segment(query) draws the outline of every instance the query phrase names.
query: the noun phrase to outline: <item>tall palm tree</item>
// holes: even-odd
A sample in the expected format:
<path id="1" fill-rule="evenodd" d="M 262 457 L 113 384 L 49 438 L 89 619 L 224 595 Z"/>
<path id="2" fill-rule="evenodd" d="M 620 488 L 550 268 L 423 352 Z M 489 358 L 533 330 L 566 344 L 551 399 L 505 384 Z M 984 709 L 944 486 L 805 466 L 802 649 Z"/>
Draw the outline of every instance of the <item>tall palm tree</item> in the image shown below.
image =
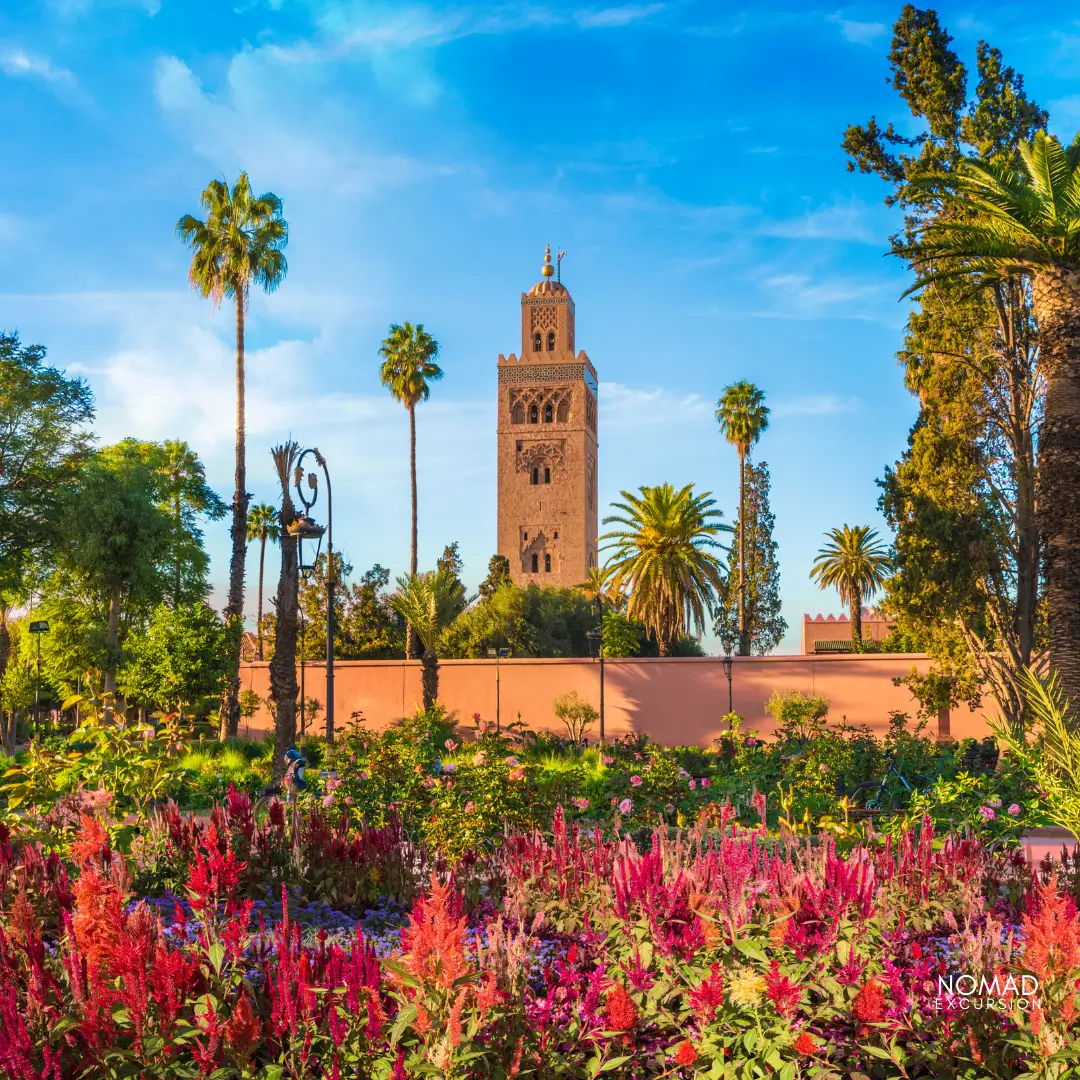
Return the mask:
<path id="1" fill-rule="evenodd" d="M 445 569 L 422 574 L 413 574 L 397 579 L 398 592 L 389 598 L 391 606 L 413 629 L 422 644 L 422 692 L 424 709 L 428 710 L 436 703 L 438 695 L 438 669 L 437 648 L 442 633 L 466 607 L 468 602 L 464 588 L 452 570 Z"/>
<path id="2" fill-rule="evenodd" d="M 247 533 L 247 505 L 245 443 L 245 318 L 250 288 L 253 283 L 272 293 L 286 277 L 287 265 L 283 250 L 288 240 L 288 226 L 282 215 L 282 200 L 271 192 L 253 196 L 247 172 L 242 172 L 231 190 L 223 180 L 212 180 L 200 197 L 206 213 L 205 221 L 188 213 L 176 223 L 177 236 L 193 250 L 189 279 L 196 292 L 217 304 L 227 297 L 235 301 L 236 343 L 236 420 L 235 489 L 232 506 L 232 548 L 228 596 L 224 614 L 229 631 L 229 668 L 222 700 L 220 735 L 236 735 L 240 717 L 239 692 L 239 663 L 244 607 L 244 575 Z"/>
<path id="3" fill-rule="evenodd" d="M 764 392 L 745 380 L 732 384 L 725 388 L 718 402 L 716 413 L 722 436 L 737 449 L 739 460 L 739 541 L 738 564 L 739 568 L 738 607 L 739 656 L 750 656 L 751 633 L 746 621 L 746 563 L 745 540 L 746 529 L 745 512 L 745 465 L 748 454 L 767 428 L 769 411 L 764 402 Z"/>
<path id="4" fill-rule="evenodd" d="M 1080 137 L 1068 148 L 1044 132 L 1038 132 L 1031 143 L 1019 144 L 1022 172 L 976 160 L 960 163 L 942 190 L 925 192 L 953 212 L 925 224 L 915 246 L 916 260 L 926 268 L 908 294 L 950 278 L 968 278 L 978 288 L 1020 275 L 1030 279 L 1039 337 L 1039 360 L 1046 382 L 1043 419 L 1039 437 L 1038 523 L 1046 548 L 1047 609 L 1052 661 L 1059 673 L 1065 697 L 1080 702 L 1080 381 Z"/>
<path id="5" fill-rule="evenodd" d="M 182 578 L 185 565 L 195 571 L 195 577 L 201 580 L 206 570 L 206 557 L 197 541 L 202 536 L 195 519 L 201 513 L 216 521 L 227 513 L 227 507 L 206 482 L 205 469 L 197 454 L 182 440 L 166 440 L 163 445 L 162 473 L 164 493 L 173 522 L 172 556 L 174 577 L 173 586 L 173 603 L 174 607 L 184 600 Z"/>
<path id="6" fill-rule="evenodd" d="M 681 635 L 692 625 L 699 633 L 703 631 L 722 583 L 722 568 L 710 549 L 723 547 L 715 537 L 731 528 L 718 523 L 721 516 L 709 492 L 695 496 L 692 483 L 678 490 L 667 483 L 653 487 L 642 485 L 639 496 L 623 490 L 623 502 L 612 505 L 624 514 L 605 517 L 603 523 L 622 526 L 601 536 L 613 553 L 609 562 L 612 572 L 610 588 L 619 592 L 629 590 L 627 614 L 643 623 L 656 637 L 661 656 L 669 656 Z"/>
<path id="7" fill-rule="evenodd" d="M 280 521 L 278 512 L 272 505 L 261 503 L 250 507 L 248 514 L 248 541 L 258 540 L 260 545 L 257 612 L 258 661 L 264 660 L 262 617 L 263 618 L 264 581 L 264 570 L 266 547 L 268 541 L 275 543 L 280 539 Z"/>
<path id="8" fill-rule="evenodd" d="M 299 690 L 296 668 L 298 625 L 299 564 L 297 539 L 293 532 L 297 517 L 290 490 L 300 445 L 291 440 L 272 448 L 271 452 L 282 493 L 282 501 L 279 519 L 279 536 L 281 555 L 279 580 L 275 604 L 276 612 L 273 656 L 269 666 L 270 697 L 273 703 L 275 742 L 272 764 L 272 775 L 279 780 L 284 774 L 286 753 L 296 738 L 296 709 Z"/>
<path id="9" fill-rule="evenodd" d="M 820 549 L 813 566 L 810 576 L 823 589 L 835 587 L 844 603 L 848 604 L 852 626 L 853 643 L 857 644 L 862 639 L 862 605 L 883 586 L 890 565 L 889 550 L 881 543 L 875 530 L 867 526 L 850 527 L 846 524 L 840 529 L 830 530 L 826 535 L 828 542 Z"/>
<path id="10" fill-rule="evenodd" d="M 405 323 L 401 325 L 391 324 L 389 335 L 380 346 L 379 353 L 383 360 L 380 372 L 381 381 L 395 399 L 404 405 L 409 414 L 410 459 L 411 517 L 410 575 L 416 577 L 418 570 L 418 535 L 415 410 L 417 403 L 429 399 L 431 382 L 440 380 L 444 373 L 435 361 L 438 354 L 438 342 L 419 324 Z M 411 629 L 408 633 L 408 655 L 415 658 L 417 651 L 416 634 Z"/>

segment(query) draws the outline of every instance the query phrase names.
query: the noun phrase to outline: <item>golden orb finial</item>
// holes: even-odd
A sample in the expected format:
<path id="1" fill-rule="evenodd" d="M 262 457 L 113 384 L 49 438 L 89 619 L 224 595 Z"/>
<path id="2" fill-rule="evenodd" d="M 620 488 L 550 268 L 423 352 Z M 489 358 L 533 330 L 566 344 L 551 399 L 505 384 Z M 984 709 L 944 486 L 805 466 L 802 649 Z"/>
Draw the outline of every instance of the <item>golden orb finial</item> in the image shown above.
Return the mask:
<path id="1" fill-rule="evenodd" d="M 555 273 L 551 260 L 551 249 L 549 243 L 546 248 L 544 263 L 542 267 L 542 277 L 549 278 Z"/>

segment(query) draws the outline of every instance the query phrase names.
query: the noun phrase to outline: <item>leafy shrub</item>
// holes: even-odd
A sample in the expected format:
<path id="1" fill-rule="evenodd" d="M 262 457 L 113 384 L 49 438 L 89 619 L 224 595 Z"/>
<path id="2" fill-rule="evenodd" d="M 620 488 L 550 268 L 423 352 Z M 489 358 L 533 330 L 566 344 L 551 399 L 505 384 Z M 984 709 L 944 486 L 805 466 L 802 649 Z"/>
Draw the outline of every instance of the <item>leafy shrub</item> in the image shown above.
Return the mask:
<path id="1" fill-rule="evenodd" d="M 571 744 L 578 746 L 591 728 L 599 720 L 599 712 L 574 690 L 552 701 L 552 708 L 555 715 L 565 726 Z"/>

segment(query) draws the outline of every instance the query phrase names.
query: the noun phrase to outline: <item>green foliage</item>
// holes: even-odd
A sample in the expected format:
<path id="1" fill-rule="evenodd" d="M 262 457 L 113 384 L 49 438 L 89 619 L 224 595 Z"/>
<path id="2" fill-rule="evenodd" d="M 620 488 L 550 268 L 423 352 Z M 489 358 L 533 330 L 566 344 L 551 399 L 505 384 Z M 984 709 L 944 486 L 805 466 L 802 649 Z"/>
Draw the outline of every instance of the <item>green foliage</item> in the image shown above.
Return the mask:
<path id="1" fill-rule="evenodd" d="M 916 636 L 935 662 L 933 686 L 911 682 L 912 691 L 940 697 L 940 681 L 948 681 L 946 699 L 978 706 L 980 687 L 988 686 L 1012 722 L 1024 712 L 1016 691 L 1016 675 L 1028 664 L 1040 637 L 1040 543 L 1035 521 L 1036 431 L 1041 419 L 1041 381 L 1030 282 L 1015 277 L 977 295 L 965 281 L 943 280 L 921 294 L 909 317 L 901 359 L 908 389 L 919 396 L 920 412 L 904 455 L 882 480 L 882 510 L 894 532 L 895 572 L 887 584 L 885 604 L 904 632 Z M 890 187 L 886 202 L 904 209 L 904 231 L 892 239 L 892 250 L 919 276 L 928 266 L 917 235 L 925 225 L 967 222 L 970 215 L 941 197 L 970 154 L 1011 170 L 1021 166 L 1017 146 L 1046 124 L 1046 113 L 1027 97 L 1022 77 L 1003 63 L 1001 53 L 983 41 L 978 44 L 975 72 L 969 77 L 935 11 L 906 6 L 897 21 L 889 58 L 893 85 L 914 117 L 918 128 L 907 135 L 870 123 L 847 129 L 844 141 L 850 168 L 879 175 Z"/>
<path id="2" fill-rule="evenodd" d="M 438 344 L 422 324 L 391 324 L 389 335 L 380 346 L 379 352 L 384 361 L 380 371 L 380 380 L 395 399 L 411 411 L 418 402 L 427 400 L 430 394 L 430 383 L 441 379 L 444 373 L 435 361 L 439 350 Z"/>
<path id="3" fill-rule="evenodd" d="M 426 654 L 436 655 L 442 634 L 465 608 L 467 600 L 464 588 L 453 572 L 444 569 L 424 574 L 412 575 L 398 579 L 398 590 L 390 599 L 391 606 L 410 626 L 420 639 Z"/>
<path id="4" fill-rule="evenodd" d="M 784 692 L 774 691 L 765 705 L 765 712 L 776 720 L 778 737 L 806 739 L 820 729 L 820 723 L 827 716 L 829 709 L 829 701 L 825 696 L 794 690 Z"/>
<path id="5" fill-rule="evenodd" d="M 154 610 L 147 627 L 129 640 L 130 658 L 120 678 L 120 689 L 130 702 L 158 710 L 193 711 L 204 714 L 220 694 L 227 667 L 224 623 L 218 614 L 204 602 L 170 607 L 161 604 Z"/>
<path id="6" fill-rule="evenodd" d="M 603 654 L 605 658 L 618 657 L 633 657 L 642 653 L 644 640 L 647 636 L 644 627 L 624 613 L 605 610 L 603 617 Z"/>
<path id="7" fill-rule="evenodd" d="M 485 600 L 491 597 L 499 587 L 511 580 L 509 559 L 505 556 L 496 554 L 489 560 L 487 577 L 481 582 L 478 592 L 481 599 Z"/>
<path id="8" fill-rule="evenodd" d="M 759 388 L 744 380 L 730 385 L 725 388 L 717 404 L 716 415 L 722 436 L 737 449 L 740 459 L 744 459 L 768 427 L 769 408 L 764 405 L 765 395 Z"/>
<path id="9" fill-rule="evenodd" d="M 752 655 L 768 655 L 778 644 L 789 627 L 781 612 L 780 579 L 776 541 L 772 538 L 775 521 L 769 502 L 770 478 L 767 462 L 756 465 L 749 463 L 745 466 L 743 504 L 746 519 L 745 620 Z M 739 550 L 734 544 L 729 552 L 726 578 L 718 596 L 717 615 L 714 630 L 727 653 L 736 653 L 739 642 Z M 736 535 L 741 527 L 741 518 L 735 524 Z"/>
<path id="10" fill-rule="evenodd" d="M 718 522 L 721 516 L 708 492 L 696 496 L 691 483 L 678 490 L 666 483 L 655 487 L 643 486 L 638 496 L 626 491 L 621 492 L 624 502 L 612 505 L 623 514 L 604 517 L 604 523 L 621 526 L 601 537 L 611 551 L 612 590 L 630 593 L 627 614 L 643 623 L 656 638 L 661 655 L 669 655 L 682 634 L 692 627 L 701 634 L 722 584 L 722 570 L 711 549 L 722 547 L 717 538 L 722 531 L 732 531 Z"/>
<path id="11" fill-rule="evenodd" d="M 578 746 L 592 727 L 599 719 L 599 714 L 595 708 L 574 690 L 553 700 L 552 705 L 553 714 L 566 726 L 569 741 Z"/>
<path id="12" fill-rule="evenodd" d="M 46 350 L 40 345 L 22 345 L 16 333 L 0 333 L 0 601 L 6 607 L 21 588 L 23 574 L 29 558 L 49 552 L 59 541 L 60 517 L 59 496 L 73 481 L 91 443 L 86 426 L 93 417 L 93 396 L 82 379 L 72 379 L 45 363 Z"/>

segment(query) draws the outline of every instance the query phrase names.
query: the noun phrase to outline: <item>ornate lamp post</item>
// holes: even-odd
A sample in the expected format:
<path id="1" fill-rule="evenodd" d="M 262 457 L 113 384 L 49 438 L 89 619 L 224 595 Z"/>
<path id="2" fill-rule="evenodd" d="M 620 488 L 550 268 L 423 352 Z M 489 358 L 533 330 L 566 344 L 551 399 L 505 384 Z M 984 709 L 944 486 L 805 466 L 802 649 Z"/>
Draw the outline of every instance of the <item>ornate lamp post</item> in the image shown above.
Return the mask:
<path id="1" fill-rule="evenodd" d="M 733 701 L 732 682 L 733 660 L 730 653 L 726 653 L 723 659 L 723 665 L 728 684 L 729 692 L 729 704 L 728 713 L 733 712 Z"/>
<path id="2" fill-rule="evenodd" d="M 599 707 L 599 721 L 600 725 L 599 738 L 602 746 L 605 741 L 605 696 L 604 673 L 603 632 L 603 603 L 602 598 L 598 593 L 593 602 L 593 610 L 597 617 L 597 627 L 586 632 L 587 637 L 592 645 L 599 660 L 599 690 L 600 694 Z"/>
<path id="3" fill-rule="evenodd" d="M 305 518 L 317 501 L 319 490 L 319 479 L 317 473 L 309 472 L 306 477 L 308 493 L 302 488 L 301 483 L 304 478 L 304 460 L 309 454 L 314 456 L 315 462 L 322 470 L 326 485 L 327 519 L 326 535 L 327 541 L 326 574 L 327 606 L 326 685 L 326 735 L 328 743 L 334 744 L 334 597 L 336 572 L 332 542 L 332 489 L 326 461 L 317 448 L 308 448 L 300 454 L 294 472 L 294 486 L 298 496 L 305 509 Z M 311 529 L 317 529 L 320 540 L 323 530 L 310 521 Z M 306 568 L 300 558 L 301 570 L 314 568 L 314 562 Z M 298 532 L 297 536 L 301 541 L 306 537 Z M 319 558 L 317 549 L 315 562 Z"/>
<path id="4" fill-rule="evenodd" d="M 488 657 L 496 659 L 496 715 L 497 733 L 501 733 L 500 698 L 500 677 L 499 662 L 501 658 L 509 657 L 509 648 L 488 648 L 487 653 Z"/>
<path id="5" fill-rule="evenodd" d="M 28 627 L 29 633 L 36 636 L 36 677 L 33 724 L 34 738 L 37 739 L 39 720 L 40 684 L 41 664 L 41 636 L 50 631 L 49 622 L 42 620 L 30 622 Z"/>

